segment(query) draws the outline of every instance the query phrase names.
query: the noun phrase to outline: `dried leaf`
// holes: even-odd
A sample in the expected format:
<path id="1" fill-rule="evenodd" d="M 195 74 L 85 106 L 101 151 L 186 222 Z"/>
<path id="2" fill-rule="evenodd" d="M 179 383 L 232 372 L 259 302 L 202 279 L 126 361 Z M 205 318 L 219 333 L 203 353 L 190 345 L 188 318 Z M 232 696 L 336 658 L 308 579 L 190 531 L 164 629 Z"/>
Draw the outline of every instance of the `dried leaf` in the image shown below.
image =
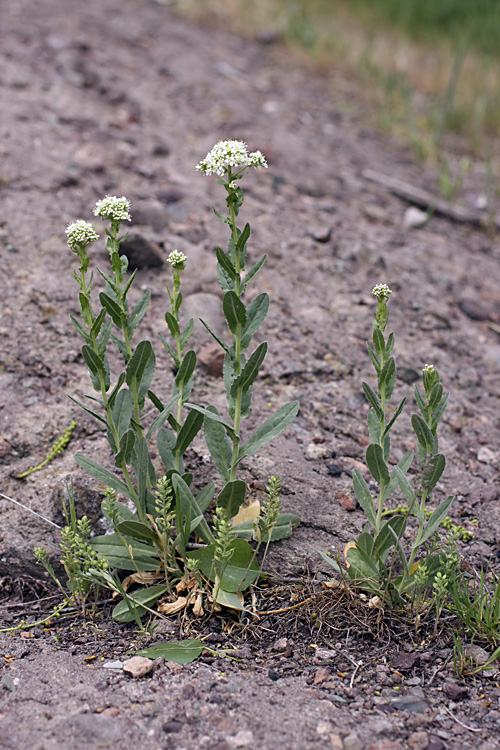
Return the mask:
<path id="1" fill-rule="evenodd" d="M 200 592 L 196 597 L 193 607 L 193 614 L 196 616 L 201 616 L 204 614 L 203 605 L 202 607 L 203 601 L 202 595 Z"/>
<path id="2" fill-rule="evenodd" d="M 126 592 L 130 586 L 134 583 L 142 585 L 148 585 L 154 583 L 160 576 L 155 572 L 138 571 L 130 575 L 125 578 L 122 583 L 123 588 Z"/>
<path id="3" fill-rule="evenodd" d="M 259 517 L 260 513 L 260 502 L 257 498 L 248 505 L 242 506 L 232 520 L 232 525 L 235 526 L 243 523 L 250 522 L 254 520 Z"/>
<path id="4" fill-rule="evenodd" d="M 175 614 L 183 609 L 187 606 L 188 600 L 186 597 L 180 597 L 174 602 L 166 602 L 161 604 L 157 607 L 157 611 L 163 614 L 170 615 Z"/>
<path id="5" fill-rule="evenodd" d="M 353 541 L 347 543 L 344 549 L 344 553 L 345 563 L 346 567 L 349 568 L 350 564 L 347 559 L 347 553 L 349 549 L 356 548 L 356 543 Z"/>

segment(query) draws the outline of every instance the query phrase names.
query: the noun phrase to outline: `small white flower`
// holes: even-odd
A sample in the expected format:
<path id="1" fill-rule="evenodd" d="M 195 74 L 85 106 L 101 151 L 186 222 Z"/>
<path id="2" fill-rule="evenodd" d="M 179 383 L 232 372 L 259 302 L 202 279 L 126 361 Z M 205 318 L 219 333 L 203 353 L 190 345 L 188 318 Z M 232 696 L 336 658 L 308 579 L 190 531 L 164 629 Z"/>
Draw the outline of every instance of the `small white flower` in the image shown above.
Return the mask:
<path id="1" fill-rule="evenodd" d="M 431 375 L 435 373 L 436 371 L 436 369 L 434 365 L 430 364 L 426 364 L 423 369 L 423 372 L 429 375 Z"/>
<path id="2" fill-rule="evenodd" d="M 383 284 L 378 284 L 373 288 L 372 293 L 380 301 L 384 302 L 388 300 L 390 295 L 392 291 L 386 284 L 382 283 Z"/>
<path id="3" fill-rule="evenodd" d="M 102 218 L 109 219 L 114 222 L 120 222 L 125 220 L 130 221 L 131 217 L 129 212 L 130 208 L 130 202 L 124 195 L 120 198 L 113 196 L 106 196 L 106 197 L 98 201 L 94 210 L 94 215 Z"/>
<path id="4" fill-rule="evenodd" d="M 248 153 L 246 144 L 242 141 L 232 140 L 227 140 L 218 142 L 207 155 L 196 167 L 197 171 L 201 171 L 207 175 L 216 174 L 222 177 L 230 170 L 234 168 L 261 167 L 267 168 L 267 163 L 265 158 L 260 151 Z"/>
<path id="5" fill-rule="evenodd" d="M 91 224 L 83 220 L 79 220 L 70 224 L 69 224 L 65 231 L 66 231 L 68 245 L 72 250 L 77 251 L 85 247 L 89 244 L 99 239 Z"/>
<path id="6" fill-rule="evenodd" d="M 181 252 L 174 250 L 168 255 L 167 262 L 171 264 L 174 269 L 180 270 L 184 270 L 184 265 L 187 259 L 187 256 Z"/>

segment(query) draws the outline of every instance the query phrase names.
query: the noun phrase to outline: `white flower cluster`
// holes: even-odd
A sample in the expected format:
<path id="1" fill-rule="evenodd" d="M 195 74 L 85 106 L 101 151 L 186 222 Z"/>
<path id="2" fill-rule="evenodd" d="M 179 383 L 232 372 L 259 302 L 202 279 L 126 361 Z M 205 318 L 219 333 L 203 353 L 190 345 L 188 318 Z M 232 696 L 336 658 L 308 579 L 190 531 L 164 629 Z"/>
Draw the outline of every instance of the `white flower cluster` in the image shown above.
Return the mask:
<path id="1" fill-rule="evenodd" d="M 92 242 L 96 241 L 99 237 L 94 230 L 91 224 L 83 220 L 79 220 L 70 224 L 69 224 L 65 231 L 66 231 L 68 245 L 72 250 L 77 251 L 85 247 Z"/>
<path id="2" fill-rule="evenodd" d="M 231 140 L 227 140 L 218 142 L 207 155 L 196 167 L 197 170 L 202 172 L 207 175 L 216 174 L 222 177 L 232 168 L 263 167 L 267 168 L 267 163 L 265 158 L 260 151 L 256 151 L 249 154 L 246 145 L 243 141 Z"/>
<path id="3" fill-rule="evenodd" d="M 180 270 L 184 270 L 184 264 L 188 257 L 181 252 L 174 250 L 168 255 L 167 262 L 171 264 L 173 268 Z"/>
<path id="4" fill-rule="evenodd" d="M 130 222 L 131 218 L 129 211 L 130 209 L 130 202 L 124 195 L 120 198 L 113 196 L 106 196 L 106 197 L 98 201 L 94 210 L 94 215 L 103 218 L 107 218 L 114 222 L 118 222 L 126 220 Z"/>
<path id="5" fill-rule="evenodd" d="M 429 375 L 433 375 L 436 371 L 436 369 L 434 365 L 430 364 L 426 364 L 423 369 L 423 373 L 425 373 Z"/>
<path id="6" fill-rule="evenodd" d="M 392 291 L 386 284 L 382 283 L 383 284 L 378 284 L 373 288 L 372 293 L 380 301 L 384 302 L 388 300 L 390 295 Z"/>

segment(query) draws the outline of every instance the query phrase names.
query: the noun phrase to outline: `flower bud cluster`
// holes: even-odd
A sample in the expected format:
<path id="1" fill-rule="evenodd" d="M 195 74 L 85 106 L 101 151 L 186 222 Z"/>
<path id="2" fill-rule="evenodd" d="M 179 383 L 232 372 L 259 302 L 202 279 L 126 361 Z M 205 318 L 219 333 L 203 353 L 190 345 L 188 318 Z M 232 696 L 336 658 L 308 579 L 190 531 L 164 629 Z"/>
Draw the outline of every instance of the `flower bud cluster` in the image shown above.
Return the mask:
<path id="1" fill-rule="evenodd" d="M 85 248 L 89 244 L 99 239 L 91 224 L 83 220 L 79 220 L 70 224 L 69 224 L 65 231 L 67 236 L 67 244 L 73 251 L 77 252 Z"/>
<path id="2" fill-rule="evenodd" d="M 114 222 L 120 222 L 125 220 L 129 221 L 131 220 L 130 209 L 130 201 L 124 195 L 120 198 L 113 196 L 106 196 L 106 197 L 98 201 L 94 210 L 94 215 L 104 219 L 108 219 Z"/>
<path id="3" fill-rule="evenodd" d="M 380 302 L 384 302 L 388 300 L 390 295 L 392 291 L 387 284 L 382 283 L 374 286 L 372 293 Z"/>
<path id="4" fill-rule="evenodd" d="M 172 268 L 179 270 L 184 270 L 186 261 L 188 257 L 180 251 L 174 250 L 168 255 L 167 262 L 171 264 Z"/>
<path id="5" fill-rule="evenodd" d="M 207 175 L 216 174 L 222 177 L 227 173 L 234 168 L 261 167 L 267 168 L 267 163 L 265 158 L 260 151 L 256 151 L 249 154 L 247 150 L 247 146 L 243 141 L 231 140 L 227 140 L 218 142 L 201 162 L 196 167 L 197 170 L 202 172 Z"/>

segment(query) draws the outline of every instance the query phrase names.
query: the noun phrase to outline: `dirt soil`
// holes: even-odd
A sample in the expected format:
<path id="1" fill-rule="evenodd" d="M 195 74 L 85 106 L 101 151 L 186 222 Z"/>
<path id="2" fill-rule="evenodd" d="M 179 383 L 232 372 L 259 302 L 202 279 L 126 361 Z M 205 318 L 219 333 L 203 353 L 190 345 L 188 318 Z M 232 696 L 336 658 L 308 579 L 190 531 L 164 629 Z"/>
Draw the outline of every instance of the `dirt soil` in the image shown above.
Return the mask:
<path id="1" fill-rule="evenodd" d="M 352 495 L 352 472 L 364 459 L 367 408 L 360 382 L 373 377 L 365 346 L 374 310 L 371 288 L 380 281 L 391 286 L 391 326 L 396 333 L 397 396 L 408 395 L 409 407 L 396 432 L 395 458 L 413 446 L 409 426 L 413 384 L 425 362 L 436 364 L 451 398 L 441 431 L 441 448 L 449 461 L 435 498 L 456 494 L 451 517 L 473 534 L 460 551 L 471 565 L 498 564 L 499 547 L 500 243 L 481 228 L 434 215 L 424 227 L 406 229 L 402 221 L 409 205 L 363 176 L 366 168 L 436 191 L 437 175 L 414 164 L 409 151 L 372 130 L 355 86 L 334 71 L 322 76 L 304 67 L 267 34 L 249 41 L 207 24 L 195 25 L 175 15 L 167 3 L 136 0 L 90 0 L 69 4 L 63 0 L 2 0 L 0 11 L 0 191 L 0 513 L 0 613 L 3 629 L 41 614 L 58 601 L 32 556 L 33 546 L 44 545 L 56 562 L 58 529 L 7 499 L 14 499 L 61 526 L 61 496 L 67 480 L 73 479 L 79 512 L 89 515 L 98 534 L 102 487 L 79 470 L 73 456 L 79 451 L 111 466 L 106 439 L 98 425 L 68 398 L 89 392 L 87 374 L 68 314 L 77 314 L 76 259 L 66 246 L 64 228 L 79 217 L 91 221 L 94 202 L 108 193 L 132 200 L 132 234 L 147 239 L 150 258 L 140 251 L 135 296 L 150 287 L 153 300 L 142 332 L 153 340 L 165 330 L 167 254 L 175 248 L 189 256 L 184 289 L 188 310 L 222 327 L 213 248 L 227 239 L 211 208 L 224 202 L 220 186 L 193 169 L 220 138 L 241 138 L 267 156 L 270 168 L 246 176 L 244 218 L 252 223 L 251 256 L 269 255 L 256 287 L 272 296 L 270 311 L 262 330 L 270 345 L 264 373 L 255 386 L 253 424 L 290 399 L 301 401 L 298 420 L 272 447 L 246 462 L 242 474 L 257 497 L 271 473 L 282 476 L 285 510 L 299 514 L 303 522 L 290 539 L 272 546 L 266 566 L 282 585 L 282 595 L 270 601 L 264 590 L 255 592 L 259 611 L 287 607 L 311 591 L 306 574 L 326 572 L 317 551 L 341 549 L 362 528 L 363 516 Z M 3 679 L 0 694 L 0 747 L 5 748 L 143 748 L 342 748 L 346 750 L 500 748 L 500 686 L 496 672 L 461 680 L 451 671 L 452 642 L 444 635 L 435 639 L 378 619 L 357 603 L 331 597 L 322 597 L 318 628 L 310 606 L 243 625 L 214 619 L 205 624 L 211 647 L 236 648 L 236 662 L 208 653 L 190 666 L 155 663 L 155 672 L 135 680 L 120 669 L 127 650 L 145 642 L 131 626 L 117 626 L 106 615 L 89 622 L 74 617 L 55 626 L 0 634 Z M 197 376 L 196 400 L 224 408 L 222 384 L 206 365 Z M 73 418 L 78 423 L 66 452 L 23 481 L 17 475 L 40 462 Z M 484 171 L 476 164 L 459 199 L 471 208 L 484 191 Z M 214 477 L 200 440 L 187 456 L 203 479 Z M 169 394 L 173 375 L 160 352 L 158 390 Z M 180 636 L 177 621 L 161 625 L 149 642 Z M 198 329 L 194 344 L 202 352 L 209 342 Z M 98 262 L 105 268 L 106 252 L 95 245 Z"/>

